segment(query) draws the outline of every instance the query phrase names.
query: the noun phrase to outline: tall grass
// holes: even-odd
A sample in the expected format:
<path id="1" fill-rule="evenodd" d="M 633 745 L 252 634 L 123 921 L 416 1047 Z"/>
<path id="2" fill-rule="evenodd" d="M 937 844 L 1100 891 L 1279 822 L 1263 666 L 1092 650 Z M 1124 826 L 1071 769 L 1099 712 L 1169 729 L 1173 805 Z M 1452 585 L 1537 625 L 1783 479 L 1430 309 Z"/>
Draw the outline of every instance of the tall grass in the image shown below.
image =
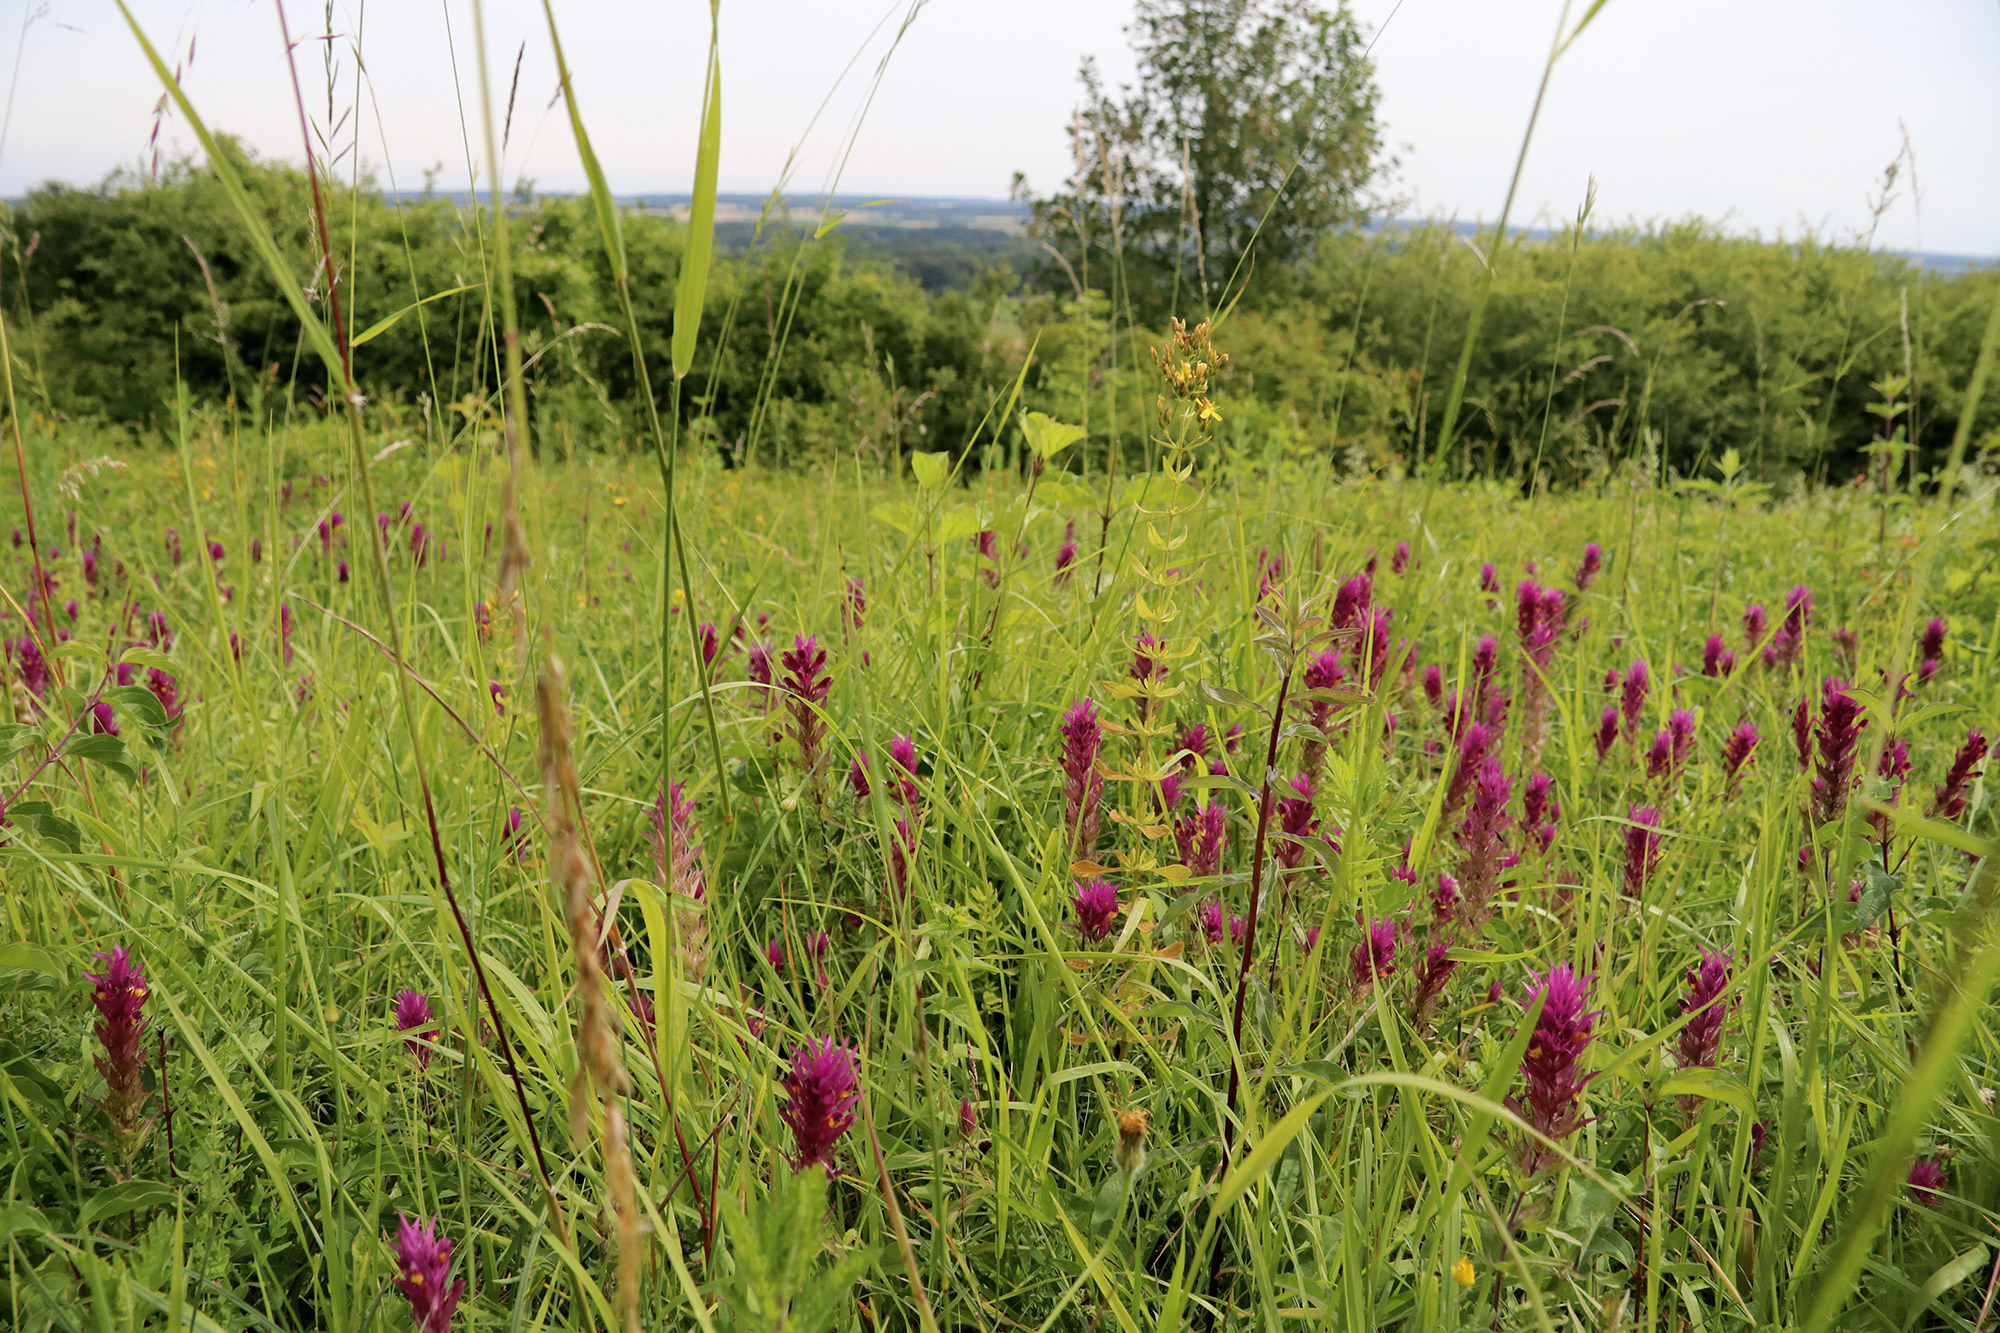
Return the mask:
<path id="1" fill-rule="evenodd" d="M 1129 479 L 1071 474 L 1080 433 L 1017 411 L 1025 364 L 970 440 L 1005 444 L 974 474 L 944 453 L 795 474 L 723 469 L 676 441 L 701 296 L 686 281 L 649 461 L 534 451 L 487 95 L 492 363 L 459 428 L 404 444 L 410 417 L 368 403 L 343 319 L 313 304 L 219 154 L 215 169 L 318 354 L 332 410 L 257 421 L 179 402 L 172 453 L 121 448 L 8 403 L 17 474 L 5 586 L 9 725 L 0 728 L 0 1118 L 7 1317 L 17 1328 L 407 1328 L 411 1263 L 395 1215 L 436 1220 L 467 1328 L 1980 1327 L 2000 1274 L 1991 871 L 1994 808 L 1983 778 L 1933 796 L 1998 699 L 1994 488 L 1959 481 L 2000 324 L 1991 316 L 1938 493 L 1805 492 L 1776 503 L 1736 471 L 1686 487 L 1628 466 L 1593 494 L 1521 496 L 1516 482 L 1354 480 L 1227 435 L 1244 358 L 1223 369 L 1230 325 L 1179 335 L 1150 371 L 1157 472 Z M 105 1090 L 138 1057 L 93 1035 L 85 969 L 119 945 L 146 969 L 141 1118 Z M 1092 846 L 1065 798 L 1063 719 L 1085 697 L 1102 715 L 1102 830 Z M 630 332 L 618 222 L 565 68 L 563 89 Z M 712 194 L 721 62 L 712 54 L 697 177 Z M 1204 806 L 1224 830 L 1214 866 L 1191 867 Z M 1078 891 L 1105 879 L 1120 910 L 1094 918 Z M 1557 968 L 1584 978 L 1581 1005 L 1564 1008 Z M 1724 747 L 1746 725 L 1762 737 L 1745 763 Z"/>

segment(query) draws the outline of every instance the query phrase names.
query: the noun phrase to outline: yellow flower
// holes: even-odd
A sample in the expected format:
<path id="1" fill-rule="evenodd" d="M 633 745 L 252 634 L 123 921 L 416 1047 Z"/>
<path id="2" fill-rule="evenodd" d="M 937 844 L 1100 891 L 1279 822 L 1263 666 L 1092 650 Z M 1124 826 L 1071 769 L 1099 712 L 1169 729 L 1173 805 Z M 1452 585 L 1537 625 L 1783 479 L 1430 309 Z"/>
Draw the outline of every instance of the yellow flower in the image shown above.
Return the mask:
<path id="1" fill-rule="evenodd" d="M 1204 423 L 1221 421 L 1221 414 L 1211 401 L 1204 397 L 1197 400 L 1199 409 L 1199 420 Z"/>
<path id="2" fill-rule="evenodd" d="M 1461 1256 L 1452 1268 L 1451 1275 L 1454 1281 L 1462 1287 L 1470 1287 L 1475 1281 L 1476 1275 L 1474 1265 L 1469 1257 Z"/>

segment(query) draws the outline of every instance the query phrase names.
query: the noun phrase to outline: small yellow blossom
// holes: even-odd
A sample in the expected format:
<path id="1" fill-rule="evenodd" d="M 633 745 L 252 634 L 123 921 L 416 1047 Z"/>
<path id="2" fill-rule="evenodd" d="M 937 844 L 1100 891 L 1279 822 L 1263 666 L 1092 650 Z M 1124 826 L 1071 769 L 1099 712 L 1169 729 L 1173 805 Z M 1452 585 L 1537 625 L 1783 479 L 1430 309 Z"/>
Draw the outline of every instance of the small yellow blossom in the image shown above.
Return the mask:
<path id="1" fill-rule="evenodd" d="M 1204 397 L 1197 400 L 1199 409 L 1199 420 L 1204 423 L 1221 421 L 1221 414 L 1211 401 Z"/>
<path id="2" fill-rule="evenodd" d="M 1453 1280 L 1462 1287 L 1470 1287 L 1475 1281 L 1476 1275 L 1474 1265 L 1469 1257 L 1461 1256 L 1452 1268 L 1451 1273 Z"/>

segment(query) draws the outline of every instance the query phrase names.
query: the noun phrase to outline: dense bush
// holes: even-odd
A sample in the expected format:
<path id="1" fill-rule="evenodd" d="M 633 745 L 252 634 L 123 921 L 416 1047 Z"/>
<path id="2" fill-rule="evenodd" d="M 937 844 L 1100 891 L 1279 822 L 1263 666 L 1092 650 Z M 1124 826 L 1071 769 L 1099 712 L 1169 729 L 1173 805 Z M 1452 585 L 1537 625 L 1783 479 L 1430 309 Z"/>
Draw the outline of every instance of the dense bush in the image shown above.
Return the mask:
<path id="1" fill-rule="evenodd" d="M 1230 383 L 1232 449 L 1325 457 L 1377 469 L 1440 463 L 1452 474 L 1537 474 L 1554 485 L 1592 480 L 1629 457 L 1690 474 L 1731 447 L 1767 478 L 1795 472 L 1844 483 L 1872 435 L 1870 383 L 1912 368 L 1918 466 L 1934 466 L 1950 438 L 1986 308 L 2000 283 L 1991 269 L 1951 278 L 1894 257 L 1819 243 L 1766 243 L 1691 222 L 1647 229 L 1513 242 L 1494 259 L 1494 295 L 1469 370 L 1460 436 L 1439 459 L 1436 424 L 1486 262 L 1453 228 L 1426 226 L 1325 234 L 1306 260 L 1259 274 L 1227 319 L 1243 368 Z M 1033 268 L 1025 285 L 1002 263 L 956 289 L 928 290 L 900 266 L 892 232 L 851 247 L 838 227 L 823 238 L 780 225 L 741 241 L 719 261 L 682 412 L 724 457 L 783 465 L 961 447 L 1001 410 L 1031 348 L 1024 402 L 1090 427 L 1092 467 L 1113 453 L 1144 462 L 1149 346 L 1163 336 L 1088 285 L 1102 276 Z M 263 412 L 312 410 L 321 398 L 294 319 L 255 263 L 208 173 L 182 162 L 151 181 L 123 173 L 88 191 L 51 184 L 30 194 L 7 219 L 14 254 L 3 289 L 25 394 L 47 411 L 154 428 L 163 423 L 175 366 L 195 397 Z M 491 393 L 497 358 L 486 336 L 482 216 L 453 198 L 387 199 L 364 181 L 333 209 L 343 309 L 354 331 L 407 312 L 357 350 L 358 373 L 373 394 L 419 407 L 429 429 L 472 418 L 467 397 Z M 525 236 L 517 262 L 530 383 L 543 444 L 560 449 L 633 445 L 634 377 L 588 206 L 580 199 L 524 195 L 513 203 Z M 665 364 L 684 229 L 665 214 L 634 212 L 626 221 L 636 310 L 650 361 Z M 245 162 L 246 179 L 299 273 L 312 271 L 306 182 L 284 165 Z M 932 245 L 921 253 L 925 275 L 965 274 L 997 251 Z M 1975 440 L 2000 419 L 1989 402 Z"/>

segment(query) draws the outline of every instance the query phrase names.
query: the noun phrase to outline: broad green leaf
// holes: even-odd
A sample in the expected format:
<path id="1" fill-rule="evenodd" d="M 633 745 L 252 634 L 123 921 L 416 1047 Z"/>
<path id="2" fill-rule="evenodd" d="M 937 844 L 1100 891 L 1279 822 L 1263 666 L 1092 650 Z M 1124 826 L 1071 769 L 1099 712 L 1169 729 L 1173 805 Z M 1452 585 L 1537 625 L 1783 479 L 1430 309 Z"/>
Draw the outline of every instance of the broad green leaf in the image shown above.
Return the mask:
<path id="1" fill-rule="evenodd" d="M 947 451 L 913 453 L 910 457 L 912 471 L 920 486 L 927 490 L 935 490 L 944 485 L 949 478 L 952 466 L 952 457 Z"/>
<path id="2" fill-rule="evenodd" d="M 171 1205 L 177 1197 L 175 1191 L 164 1183 L 148 1180 L 133 1180 L 117 1183 L 97 1192 L 83 1206 L 79 1213 L 79 1226 L 88 1229 L 110 1218 L 118 1217 L 143 1208 Z"/>
<path id="3" fill-rule="evenodd" d="M 1039 411 L 1031 411 L 1023 415 L 1020 421 L 1022 433 L 1032 452 L 1038 457 L 1046 460 L 1085 437 L 1087 433 L 1085 428 L 1061 422 Z"/>
<path id="4" fill-rule="evenodd" d="M 137 778 L 137 767 L 123 741 L 106 733 L 74 736 L 64 747 L 64 753 L 69 756 L 87 760 L 111 769 L 130 781 Z"/>

